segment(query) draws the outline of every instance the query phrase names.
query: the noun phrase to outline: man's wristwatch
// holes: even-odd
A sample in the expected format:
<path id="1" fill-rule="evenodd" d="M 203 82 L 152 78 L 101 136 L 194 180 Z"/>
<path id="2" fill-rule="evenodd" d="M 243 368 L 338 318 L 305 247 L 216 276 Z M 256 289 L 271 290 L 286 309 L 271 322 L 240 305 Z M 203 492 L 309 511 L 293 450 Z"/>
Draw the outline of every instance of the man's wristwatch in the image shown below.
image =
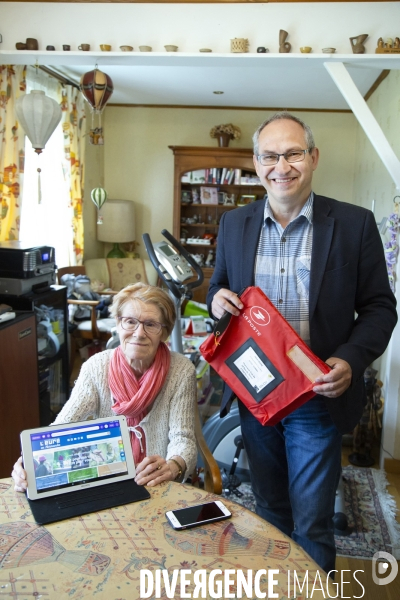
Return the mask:
<path id="1" fill-rule="evenodd" d="M 182 477 L 183 471 L 182 472 L 182 467 L 179 463 L 178 461 L 173 458 L 171 458 L 167 460 L 170 461 L 172 461 L 178 468 L 178 472 L 174 480 L 175 481 L 180 481 Z"/>

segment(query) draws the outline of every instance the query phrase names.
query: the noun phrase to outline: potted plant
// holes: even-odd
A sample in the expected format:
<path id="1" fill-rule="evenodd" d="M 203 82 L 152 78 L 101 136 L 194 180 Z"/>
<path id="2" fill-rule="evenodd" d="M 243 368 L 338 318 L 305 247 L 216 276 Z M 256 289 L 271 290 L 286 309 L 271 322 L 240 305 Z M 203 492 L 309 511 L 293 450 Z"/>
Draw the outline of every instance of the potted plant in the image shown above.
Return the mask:
<path id="1" fill-rule="evenodd" d="M 241 135 L 241 131 L 239 127 L 235 126 L 232 124 L 222 124 L 213 127 L 210 132 L 210 137 L 218 139 L 218 143 L 220 147 L 228 147 L 230 139 L 240 139 Z"/>

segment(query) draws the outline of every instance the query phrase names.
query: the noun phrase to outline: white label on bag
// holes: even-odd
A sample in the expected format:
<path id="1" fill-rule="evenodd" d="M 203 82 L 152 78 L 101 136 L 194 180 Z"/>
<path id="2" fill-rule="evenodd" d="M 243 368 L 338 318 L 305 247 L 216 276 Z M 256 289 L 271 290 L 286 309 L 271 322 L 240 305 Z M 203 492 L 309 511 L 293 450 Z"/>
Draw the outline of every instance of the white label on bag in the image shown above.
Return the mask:
<path id="1" fill-rule="evenodd" d="M 253 388 L 258 393 L 275 379 L 274 375 L 270 371 L 261 360 L 251 346 L 243 352 L 243 354 L 234 361 L 235 365 Z"/>

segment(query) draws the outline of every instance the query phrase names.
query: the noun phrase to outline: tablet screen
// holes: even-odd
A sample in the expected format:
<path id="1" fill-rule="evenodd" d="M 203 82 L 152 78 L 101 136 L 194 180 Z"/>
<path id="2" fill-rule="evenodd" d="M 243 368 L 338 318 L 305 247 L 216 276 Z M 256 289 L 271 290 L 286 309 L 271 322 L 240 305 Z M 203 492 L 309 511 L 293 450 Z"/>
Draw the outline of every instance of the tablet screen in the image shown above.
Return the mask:
<path id="1" fill-rule="evenodd" d="M 120 419 L 116 418 L 93 421 L 48 427 L 41 430 L 25 432 L 28 436 L 31 457 L 37 495 L 57 490 L 61 490 L 79 485 L 112 479 L 128 474 L 127 457 L 122 435 Z M 24 451 L 25 464 L 27 462 Z"/>

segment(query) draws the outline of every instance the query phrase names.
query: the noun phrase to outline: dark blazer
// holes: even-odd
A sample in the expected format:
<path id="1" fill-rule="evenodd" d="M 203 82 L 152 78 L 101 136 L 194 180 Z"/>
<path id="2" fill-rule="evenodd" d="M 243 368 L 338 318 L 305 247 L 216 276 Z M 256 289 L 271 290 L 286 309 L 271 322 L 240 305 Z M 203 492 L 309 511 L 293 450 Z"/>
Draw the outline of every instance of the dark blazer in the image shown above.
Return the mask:
<path id="1" fill-rule="evenodd" d="M 323 397 L 333 420 L 342 433 L 351 431 L 360 419 L 365 402 L 364 371 L 385 350 L 397 320 L 396 301 L 390 289 L 382 242 L 372 212 L 360 207 L 321 196 L 315 195 L 313 213 L 313 240 L 310 281 L 309 313 L 311 350 L 324 361 L 332 356 L 346 360 L 351 365 L 353 377 L 351 387 L 340 398 L 330 399 Z M 217 247 L 216 266 L 210 282 L 207 303 L 211 315 L 211 302 L 216 292 L 221 288 L 227 288 L 237 293 L 247 286 L 254 285 L 256 251 L 263 219 L 265 201 L 258 201 L 245 207 L 224 213 L 220 223 Z M 231 390 L 226 386 L 221 407 L 221 417 L 226 413 L 226 406 L 232 396 Z"/>

